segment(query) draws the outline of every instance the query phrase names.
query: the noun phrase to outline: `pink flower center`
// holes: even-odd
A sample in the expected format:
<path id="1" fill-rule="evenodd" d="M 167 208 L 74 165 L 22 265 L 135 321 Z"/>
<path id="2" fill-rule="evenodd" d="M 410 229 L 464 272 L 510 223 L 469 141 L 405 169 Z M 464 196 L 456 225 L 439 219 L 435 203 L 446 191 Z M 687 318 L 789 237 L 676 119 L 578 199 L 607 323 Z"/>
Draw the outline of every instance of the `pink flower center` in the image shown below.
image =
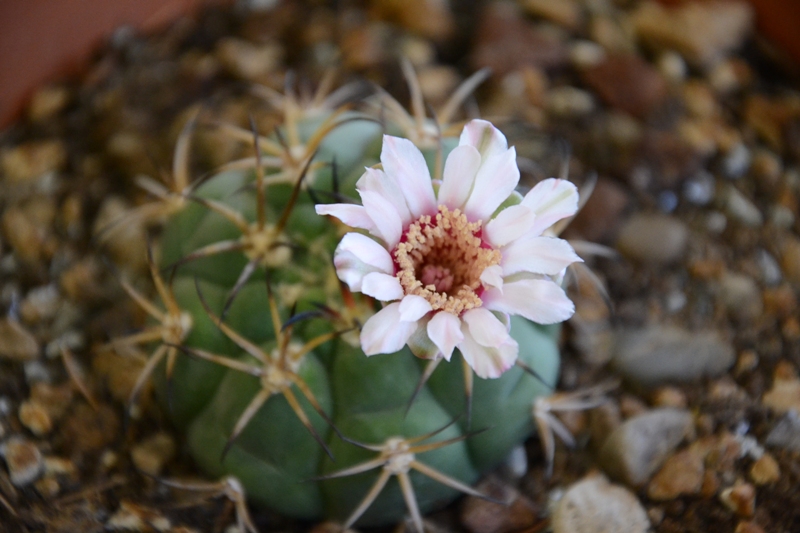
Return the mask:
<path id="1" fill-rule="evenodd" d="M 469 222 L 464 214 L 458 210 L 450 211 L 446 206 L 440 205 L 435 216 L 424 215 L 408 226 L 400 242 L 392 253 L 396 267 L 396 275 L 407 295 L 417 295 L 427 299 L 434 311 L 443 310 L 457 315 L 482 305 L 480 295 L 483 290 L 480 277 L 485 268 L 500 263 L 501 254 L 481 239 L 481 221 Z"/>

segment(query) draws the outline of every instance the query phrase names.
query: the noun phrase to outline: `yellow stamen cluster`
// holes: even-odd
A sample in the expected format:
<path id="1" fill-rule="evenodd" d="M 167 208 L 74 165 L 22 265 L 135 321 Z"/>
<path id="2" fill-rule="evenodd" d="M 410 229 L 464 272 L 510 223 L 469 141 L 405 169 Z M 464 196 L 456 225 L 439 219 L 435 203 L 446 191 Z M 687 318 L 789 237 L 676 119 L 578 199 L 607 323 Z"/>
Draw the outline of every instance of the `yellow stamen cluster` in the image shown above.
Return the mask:
<path id="1" fill-rule="evenodd" d="M 446 206 L 440 205 L 435 216 L 424 215 L 409 226 L 404 239 L 394 250 L 393 256 L 398 268 L 397 276 L 406 294 L 422 296 L 430 303 L 434 311 L 441 310 L 457 315 L 482 305 L 482 301 L 476 292 L 481 285 L 480 276 L 485 268 L 500 263 L 501 253 L 497 250 L 483 246 L 480 236 L 481 221 L 469 222 L 464 214 L 459 210 L 450 211 Z"/>

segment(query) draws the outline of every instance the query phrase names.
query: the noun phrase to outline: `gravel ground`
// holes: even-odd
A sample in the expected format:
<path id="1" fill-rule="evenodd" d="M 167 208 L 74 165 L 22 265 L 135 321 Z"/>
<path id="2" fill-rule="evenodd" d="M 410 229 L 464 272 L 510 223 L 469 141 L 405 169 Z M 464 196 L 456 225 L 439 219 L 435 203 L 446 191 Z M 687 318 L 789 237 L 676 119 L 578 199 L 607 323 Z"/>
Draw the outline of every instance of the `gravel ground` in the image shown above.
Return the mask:
<path id="1" fill-rule="evenodd" d="M 137 177 L 169 174 L 175 141 L 193 106 L 202 105 L 204 118 L 193 139 L 192 166 L 195 175 L 233 159 L 241 147 L 224 139 L 208 124 L 221 121 L 245 126 L 251 113 L 265 132 L 276 120 L 267 103 L 250 89 L 257 84 L 280 90 L 291 80 L 302 90 L 316 85 L 331 64 L 339 65 L 337 83 L 369 79 L 405 102 L 409 98 L 398 57 L 412 61 L 427 102 L 437 109 L 461 81 L 480 68 L 491 67 L 492 75 L 466 103 L 464 113 L 496 119 L 516 147 L 526 183 L 556 174 L 565 161 L 576 184 L 597 183 L 587 205 L 565 233 L 570 239 L 603 244 L 609 251 L 587 262 L 609 292 L 607 297 L 584 275 L 571 290 L 578 309 L 565 331 L 561 391 L 577 391 L 617 380 L 605 404 L 587 411 L 558 410 L 570 396 L 553 396 L 547 405 L 576 437 L 573 451 L 558 443 L 551 477 L 538 439 L 532 438 L 479 486 L 508 507 L 468 497 L 427 518 L 430 531 L 555 532 L 616 531 L 778 533 L 800 530 L 800 377 L 800 318 L 796 310 L 800 287 L 800 91 L 753 29 L 752 13 L 742 2 L 708 2 L 665 11 L 657 2 L 585 0 L 456 3 L 453 11 L 432 0 L 319 2 L 307 0 L 254 10 L 211 11 L 150 37 L 120 29 L 81 78 L 42 88 L 33 99 L 25 119 L 0 134 L 0 453 L 0 531 L 235 531 L 236 506 L 219 492 L 176 491 L 139 472 L 179 479 L 199 476 L 156 404 L 145 402 L 128 424 L 123 418 L 124 404 L 142 361 L 102 349 L 110 337 L 135 331 L 146 319 L 117 283 L 120 272 L 145 287 L 147 223 L 126 224 L 110 234 L 96 231 L 150 199 L 136 184 Z M 259 531 L 335 531 L 334 525 L 298 523 L 255 508 L 250 512 Z"/>

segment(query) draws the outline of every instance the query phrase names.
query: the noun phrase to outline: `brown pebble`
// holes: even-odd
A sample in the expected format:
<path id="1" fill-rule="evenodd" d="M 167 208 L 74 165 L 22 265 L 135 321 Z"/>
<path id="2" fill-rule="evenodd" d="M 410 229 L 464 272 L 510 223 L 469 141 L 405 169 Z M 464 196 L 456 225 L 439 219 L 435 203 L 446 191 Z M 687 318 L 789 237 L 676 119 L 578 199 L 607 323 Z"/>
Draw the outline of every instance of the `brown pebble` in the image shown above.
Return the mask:
<path id="1" fill-rule="evenodd" d="M 34 336 L 28 331 L 18 321 L 8 318 L 4 318 L 0 320 L 0 356 L 17 362 L 28 361 L 38 358 L 39 353 L 39 344 Z"/>
<path id="2" fill-rule="evenodd" d="M 30 399 L 42 407 L 54 422 L 61 418 L 70 406 L 75 393 L 74 391 L 73 384 L 69 382 L 56 386 L 51 385 L 43 382 L 37 382 L 31 388 Z"/>
<path id="3" fill-rule="evenodd" d="M 687 399 L 683 391 L 676 387 L 670 386 L 661 386 L 653 394 L 651 400 L 653 406 L 658 407 L 666 407 L 685 408 L 687 405 Z"/>
<path id="4" fill-rule="evenodd" d="M 61 433 L 70 453 L 95 453 L 118 438 L 120 429 L 120 421 L 116 410 L 107 404 L 101 404 L 96 411 L 86 403 L 80 402 L 69 413 L 61 424 Z"/>
<path id="5" fill-rule="evenodd" d="M 772 483 L 780 479 L 780 468 L 774 457 L 768 453 L 765 453 L 762 457 L 755 461 L 750 470 L 750 477 L 756 485 L 764 485 Z"/>
<path id="6" fill-rule="evenodd" d="M 718 475 L 714 472 L 710 470 L 706 470 L 704 473 L 702 485 L 700 491 L 700 495 L 704 498 L 712 498 L 719 491 L 720 485 L 720 481 Z"/>
<path id="7" fill-rule="evenodd" d="M 750 29 L 753 18 L 753 11 L 747 2 L 739 1 L 717 2 L 689 2 L 673 8 L 666 7 L 664 2 L 642 2 L 632 15 L 632 22 L 640 39 L 647 44 L 658 48 L 678 50 L 687 59 L 697 65 L 710 65 L 725 55 L 725 53 L 741 45 Z"/>
<path id="8" fill-rule="evenodd" d="M 530 66 L 547 69 L 564 65 L 568 60 L 568 50 L 564 42 L 550 34 L 538 30 L 522 17 L 517 7 L 512 3 L 493 2 L 488 3 L 479 17 L 479 26 L 475 35 L 475 43 L 471 60 L 473 68 L 478 69 L 485 67 L 491 68 L 494 75 L 501 77 L 526 66 Z"/>
<path id="9" fill-rule="evenodd" d="M 69 102 L 70 98 L 70 91 L 66 87 L 58 85 L 53 85 L 40 88 L 32 95 L 30 103 L 28 107 L 28 115 L 33 122 L 38 122 L 53 116 L 60 112 Z"/>
<path id="10" fill-rule="evenodd" d="M 47 140 L 45 141 L 31 142 L 12 148 L 4 149 L 0 155 L 0 166 L 8 183 L 17 184 L 35 179 L 48 172 L 60 170 L 65 164 L 67 160 L 67 152 L 62 140 Z"/>
<path id="11" fill-rule="evenodd" d="M 473 496 L 466 497 L 462 505 L 460 515 L 462 525 L 469 531 L 475 533 L 504 533 L 521 530 L 531 526 L 537 521 L 538 515 L 535 505 L 527 498 L 510 485 L 501 482 L 493 478 L 488 478 L 480 483 L 476 489 L 491 498 L 505 503 L 504 505 Z"/>
<path id="12" fill-rule="evenodd" d="M 37 480 L 34 486 L 38 493 L 45 499 L 49 499 L 57 496 L 61 488 L 59 482 L 54 478 L 48 477 Z"/>
<path id="13" fill-rule="evenodd" d="M 738 523 L 734 533 L 765 533 L 765 530 L 760 526 L 754 522 L 750 521 L 742 521 Z"/>
<path id="14" fill-rule="evenodd" d="M 53 427 L 53 422 L 45 409 L 38 403 L 31 401 L 25 401 L 20 406 L 18 414 L 21 423 L 32 432 L 35 436 L 42 436 L 50 432 Z"/>
<path id="15" fill-rule="evenodd" d="M 720 499 L 728 508 L 739 516 L 746 517 L 752 517 L 755 511 L 755 490 L 752 484 L 746 483 L 741 483 L 723 490 L 720 494 Z"/>
<path id="16" fill-rule="evenodd" d="M 32 442 L 20 437 L 11 437 L 2 447 L 3 453 L 8 469 L 11 481 L 15 486 L 20 487 L 27 485 L 39 478 L 44 468 L 44 463 L 43 458 L 37 446 Z"/>
<path id="17" fill-rule="evenodd" d="M 171 526 L 169 519 L 165 517 L 157 510 L 138 505 L 128 500 L 121 500 L 119 509 L 109 518 L 105 525 L 105 529 L 113 531 L 135 531 L 146 532 L 154 530 L 164 532 L 170 530 Z"/>
<path id="18" fill-rule="evenodd" d="M 762 404 L 774 410 L 779 413 L 783 413 L 791 409 L 800 410 L 800 380 L 797 376 L 794 368 L 788 361 L 781 361 L 776 366 L 773 384 L 770 390 L 763 395 Z"/>
<path id="19" fill-rule="evenodd" d="M 134 464 L 140 471 L 153 476 L 158 476 L 168 461 L 172 459 L 176 451 L 176 445 L 172 436 L 166 433 L 162 432 L 153 435 L 134 446 L 131 451 L 131 456 Z"/>
<path id="20" fill-rule="evenodd" d="M 702 488 L 704 477 L 703 457 L 691 448 L 677 453 L 667 459 L 665 463 L 648 484 L 647 493 L 649 498 L 661 501 L 674 499 L 680 496 L 697 494 Z"/>
<path id="21" fill-rule="evenodd" d="M 643 119 L 664 102 L 667 95 L 667 83 L 659 71 L 638 55 L 616 53 L 607 56 L 604 61 L 583 71 L 583 75 L 587 85 L 594 89 L 605 102 L 612 107 Z"/>
<path id="22" fill-rule="evenodd" d="M 782 271 L 788 280 L 796 284 L 800 284 L 800 239 L 793 237 L 788 237 L 781 243 L 779 252 Z"/>

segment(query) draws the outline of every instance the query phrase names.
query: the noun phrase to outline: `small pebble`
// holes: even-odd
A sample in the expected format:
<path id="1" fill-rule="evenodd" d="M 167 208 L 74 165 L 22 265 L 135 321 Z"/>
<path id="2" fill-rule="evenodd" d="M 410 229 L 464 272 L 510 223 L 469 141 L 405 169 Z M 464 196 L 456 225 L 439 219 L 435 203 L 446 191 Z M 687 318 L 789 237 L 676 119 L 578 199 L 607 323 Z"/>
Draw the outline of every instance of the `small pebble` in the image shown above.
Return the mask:
<path id="1" fill-rule="evenodd" d="M 684 255 L 688 241 L 688 229 L 684 222 L 674 217 L 661 214 L 634 214 L 622 226 L 615 246 L 625 255 L 639 261 L 654 264 L 668 264 L 680 260 Z"/>
<path id="2" fill-rule="evenodd" d="M 558 117 L 565 118 L 574 118 L 583 116 L 592 112 L 595 107 L 594 99 L 590 92 L 571 86 L 565 86 L 552 88 L 548 93 L 547 108 L 550 113 Z"/>
<path id="3" fill-rule="evenodd" d="M 776 367 L 774 374 L 772 387 L 763 395 L 762 404 L 774 410 L 779 413 L 784 413 L 790 410 L 800 412 L 800 381 L 794 368 L 791 364 L 785 361 L 781 361 Z"/>
<path id="4" fill-rule="evenodd" d="M 174 455 L 176 451 L 176 445 L 172 436 L 167 433 L 162 432 L 151 436 L 143 441 L 135 445 L 131 450 L 131 457 L 136 468 L 145 473 L 152 476 L 158 476 L 164 467 Z"/>
<path id="5" fill-rule="evenodd" d="M 49 433 L 53 427 L 53 422 L 45 409 L 38 403 L 30 401 L 25 401 L 20 406 L 18 415 L 21 423 L 35 435 L 40 437 Z"/>
<path id="6" fill-rule="evenodd" d="M 6 358 L 18 362 L 35 360 L 39 354 L 39 344 L 35 337 L 18 322 L 12 319 L 5 318 L 0 320 L 0 357 Z"/>
<path id="7" fill-rule="evenodd" d="M 724 190 L 723 196 L 727 213 L 734 219 L 749 227 L 760 227 L 763 223 L 763 215 L 755 204 L 735 187 L 731 185 Z"/>
<path id="8" fill-rule="evenodd" d="M 593 89 L 603 101 L 613 108 L 621 110 L 643 119 L 661 105 L 667 97 L 667 83 L 659 71 L 642 58 L 634 54 L 621 54 L 617 53 L 608 55 L 605 60 L 594 65 L 586 67 L 582 73 L 587 85 Z"/>
<path id="9" fill-rule="evenodd" d="M 755 461 L 751 468 L 749 473 L 752 480 L 756 485 L 765 485 L 773 483 L 780 479 L 780 468 L 774 457 L 768 453 L 764 453 L 759 459 Z"/>
<path id="10" fill-rule="evenodd" d="M 644 533 L 650 530 L 650 523 L 646 511 L 633 493 L 621 486 L 611 484 L 603 475 L 595 475 L 583 479 L 569 487 L 557 504 L 552 519 L 552 526 L 554 533 L 585 533 L 604 532 L 627 533 Z"/>
<path id="11" fill-rule="evenodd" d="M 276 69 L 282 60 L 282 49 L 278 44 L 270 43 L 259 45 L 240 39 L 232 37 L 228 37 L 221 40 L 217 45 L 216 51 L 217 59 L 233 74 L 247 81 L 257 81 L 262 80 Z"/>
<path id="12" fill-rule="evenodd" d="M 504 505 L 469 495 L 463 502 L 460 513 L 461 524 L 469 531 L 473 533 L 509 533 L 515 531 L 519 531 L 532 526 L 539 519 L 536 507 L 530 500 L 510 485 L 503 483 L 496 479 L 488 478 L 477 485 L 475 489 L 497 501 L 504 502 Z"/>
<path id="13" fill-rule="evenodd" d="M 756 253 L 756 261 L 761 273 L 761 280 L 767 287 L 779 285 L 782 280 L 782 275 L 779 263 L 769 252 L 763 249 L 759 249 Z"/>
<path id="14" fill-rule="evenodd" d="M 44 174 L 61 170 L 67 160 L 67 152 L 62 140 L 47 140 L 26 143 L 13 148 L 5 148 L 0 154 L 0 167 L 8 184 L 21 184 L 39 178 Z"/>
<path id="15" fill-rule="evenodd" d="M 674 381 L 679 382 L 695 381 L 704 377 L 718 376 L 732 366 L 735 361 L 735 352 L 731 343 L 725 340 L 716 331 L 700 331 L 694 332 L 671 326 L 654 325 L 643 329 L 621 329 L 616 331 L 616 350 L 612 361 L 615 368 L 629 380 L 640 386 L 647 386 Z"/>
<path id="16" fill-rule="evenodd" d="M 738 523 L 734 533 L 765 533 L 764 529 L 760 526 L 754 522 L 745 520 Z"/>
<path id="17" fill-rule="evenodd" d="M 36 445 L 32 442 L 20 437 L 11 437 L 5 443 L 0 446 L 0 453 L 4 457 L 10 476 L 11 482 L 18 487 L 23 487 L 35 481 L 42 473 L 44 469 L 44 461 L 41 453 Z"/>
<path id="18" fill-rule="evenodd" d="M 654 476 L 647 487 L 647 494 L 649 498 L 659 501 L 665 501 L 674 499 L 684 495 L 693 495 L 699 493 L 702 487 L 704 476 L 703 456 L 698 453 L 696 449 L 690 448 L 669 457 L 658 472 Z"/>
<path id="19" fill-rule="evenodd" d="M 751 165 L 752 158 L 750 150 L 742 143 L 737 143 L 725 154 L 722 160 L 722 168 L 724 175 L 730 179 L 738 179 L 745 175 L 749 169 Z"/>
<path id="20" fill-rule="evenodd" d="M 718 282 L 719 297 L 722 303 L 731 315 L 743 321 L 749 321 L 755 319 L 763 313 L 764 306 L 760 288 L 753 278 L 744 274 L 726 272 Z"/>
<path id="21" fill-rule="evenodd" d="M 679 388 L 670 386 L 661 386 L 653 394 L 651 400 L 654 407 L 671 407 L 681 409 L 687 408 L 687 399 L 685 394 Z"/>
<path id="22" fill-rule="evenodd" d="M 560 0 L 558 3 L 551 0 L 523 0 L 522 4 L 525 10 L 532 15 L 546 19 L 551 21 L 570 30 L 574 30 L 578 28 L 580 24 L 582 16 L 580 3 L 575 0 Z"/>
<path id="23" fill-rule="evenodd" d="M 631 18 L 637 34 L 642 41 L 657 48 L 677 50 L 688 60 L 697 65 L 713 65 L 728 52 L 741 46 L 753 25 L 753 11 L 747 2 L 740 1 L 718 2 L 693 2 L 667 7 L 660 2 L 648 1 L 641 3 L 633 13 Z"/>
<path id="24" fill-rule="evenodd" d="M 660 408 L 627 420 L 608 437 L 599 453 L 598 460 L 606 472 L 634 487 L 642 486 L 668 457 L 674 448 L 692 432 L 693 426 L 692 416 L 688 411 L 668 408 Z"/>
<path id="25" fill-rule="evenodd" d="M 740 517 L 752 517 L 755 511 L 755 489 L 750 483 L 741 483 L 725 489 L 720 494 L 720 499 L 724 505 Z"/>
<path id="26" fill-rule="evenodd" d="M 696 205 L 707 205 L 713 200 L 715 193 L 715 180 L 713 174 L 705 170 L 701 170 L 693 176 L 687 179 L 683 185 L 683 196 L 690 202 Z"/>
<path id="27" fill-rule="evenodd" d="M 168 518 L 164 517 L 160 512 L 138 505 L 126 500 L 121 500 L 119 508 L 108 520 L 105 524 L 106 530 L 117 531 L 133 531 L 146 532 L 151 531 L 166 532 L 171 529 L 171 524 Z"/>
<path id="28" fill-rule="evenodd" d="M 800 239 L 796 237 L 792 236 L 786 238 L 779 246 L 780 264 L 783 272 L 787 279 L 797 285 L 800 285 Z"/>
<path id="29" fill-rule="evenodd" d="M 796 452 L 800 452 L 800 414 L 794 410 L 790 410 L 778 421 L 766 437 L 765 444 L 769 446 Z"/>
<path id="30" fill-rule="evenodd" d="M 35 482 L 34 486 L 37 491 L 43 498 L 48 499 L 52 498 L 58 495 L 61 489 L 59 482 L 55 478 L 49 477 L 45 477 Z"/>

